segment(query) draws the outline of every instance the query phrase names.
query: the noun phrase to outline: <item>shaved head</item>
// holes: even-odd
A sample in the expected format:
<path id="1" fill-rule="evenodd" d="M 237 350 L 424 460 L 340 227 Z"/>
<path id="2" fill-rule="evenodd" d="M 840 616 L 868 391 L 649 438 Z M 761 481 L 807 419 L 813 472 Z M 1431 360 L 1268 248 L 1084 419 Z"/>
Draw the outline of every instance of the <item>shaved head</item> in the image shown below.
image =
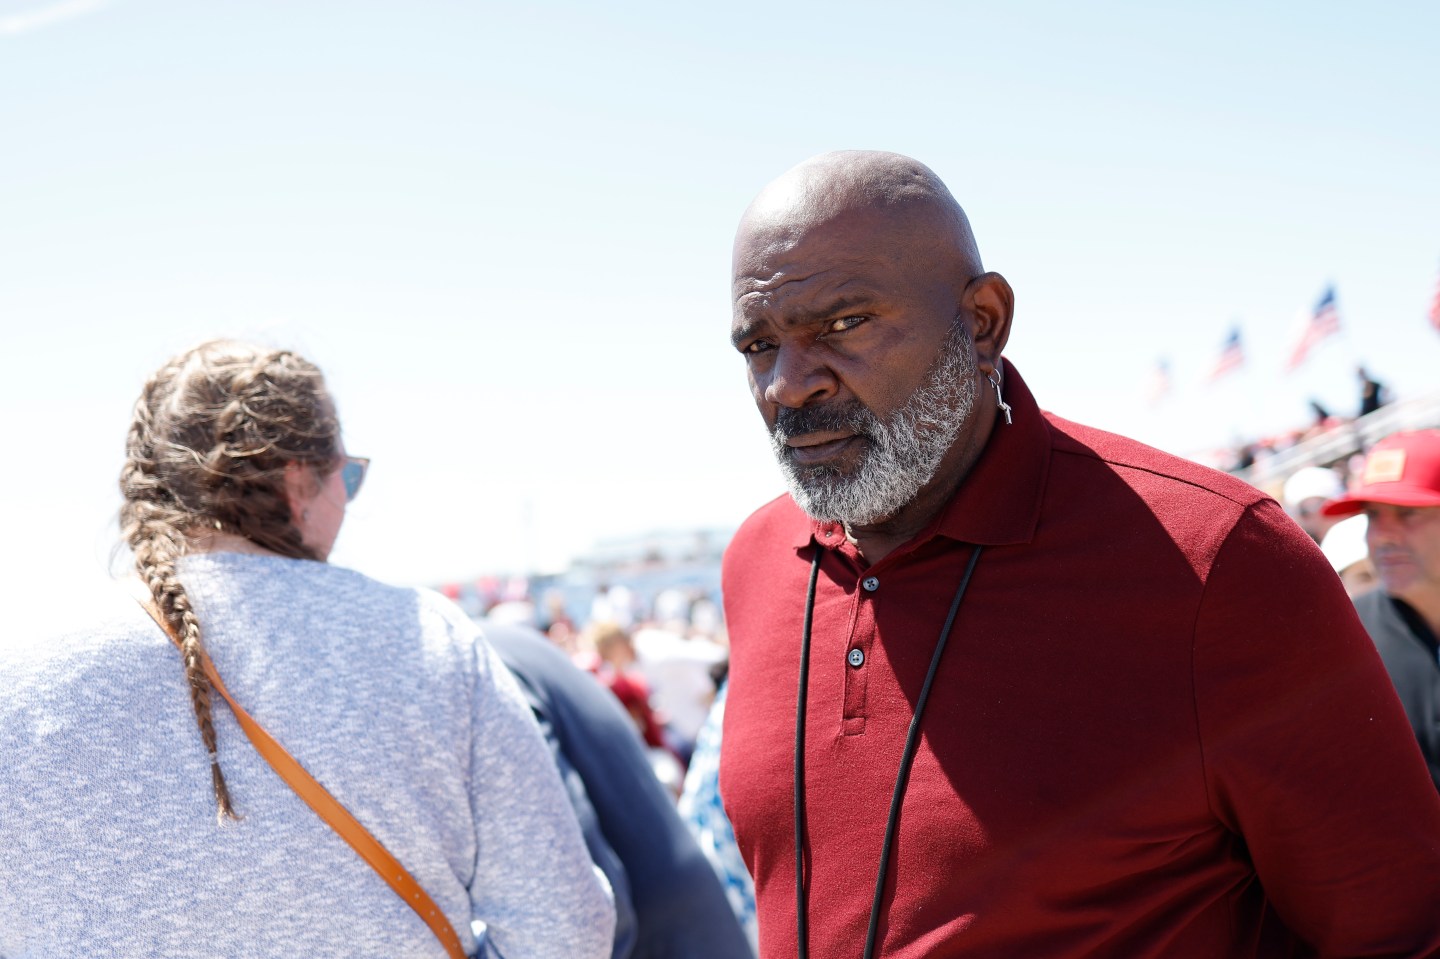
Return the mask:
<path id="1" fill-rule="evenodd" d="M 816 518 L 839 520 L 865 549 L 880 555 L 934 517 L 981 453 L 999 411 L 1001 358 L 1013 310 L 1013 292 L 1000 274 L 985 272 L 966 216 L 942 181 L 927 166 L 897 153 L 852 151 L 823 154 L 799 164 L 766 186 L 743 214 L 733 253 L 731 344 L 745 357 L 751 390 L 796 503 Z"/>
<path id="2" fill-rule="evenodd" d="M 741 220 L 734 248 L 734 270 L 737 277 L 763 270 L 767 258 L 794 245 L 808 231 L 858 216 L 874 219 L 882 232 L 901 231 L 911 240 L 911 256 L 919 238 L 927 270 L 941 270 L 955 277 L 961 285 L 984 270 L 967 216 L 939 177 L 924 164 L 900 154 L 877 151 L 837 151 L 813 157 L 794 167 L 767 185 L 749 206 Z"/>

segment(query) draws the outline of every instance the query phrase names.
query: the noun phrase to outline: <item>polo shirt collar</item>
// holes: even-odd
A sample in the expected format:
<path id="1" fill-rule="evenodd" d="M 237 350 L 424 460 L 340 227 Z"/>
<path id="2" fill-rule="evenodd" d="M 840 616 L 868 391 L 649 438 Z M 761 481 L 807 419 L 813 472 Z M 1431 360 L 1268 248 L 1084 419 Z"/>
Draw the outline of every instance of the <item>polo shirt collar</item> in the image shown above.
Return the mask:
<path id="1" fill-rule="evenodd" d="M 1012 408 L 1013 423 L 997 422 L 979 459 L 935 521 L 912 540 L 912 545 L 940 535 L 961 542 L 985 545 L 1004 545 L 1028 542 L 1033 538 L 1040 514 L 1051 449 L 1049 430 L 1036 401 L 1013 364 L 1004 359 L 1004 397 Z M 844 542 L 844 529 L 839 523 L 814 521 L 798 512 L 805 520 L 797 524 L 791 543 L 795 549 L 807 548 L 813 543 L 835 547 Z"/>

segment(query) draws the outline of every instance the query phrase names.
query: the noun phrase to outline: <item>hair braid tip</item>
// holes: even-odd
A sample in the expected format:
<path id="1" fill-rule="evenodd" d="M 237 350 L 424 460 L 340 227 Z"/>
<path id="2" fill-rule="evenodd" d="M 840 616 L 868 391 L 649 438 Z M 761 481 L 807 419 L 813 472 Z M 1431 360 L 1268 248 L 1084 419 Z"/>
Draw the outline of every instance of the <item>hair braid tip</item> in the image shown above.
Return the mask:
<path id="1" fill-rule="evenodd" d="M 223 827 L 229 822 L 239 822 L 243 817 L 236 812 L 225 778 L 219 764 L 217 755 L 211 752 L 211 768 L 213 789 L 217 806 L 217 823 Z"/>

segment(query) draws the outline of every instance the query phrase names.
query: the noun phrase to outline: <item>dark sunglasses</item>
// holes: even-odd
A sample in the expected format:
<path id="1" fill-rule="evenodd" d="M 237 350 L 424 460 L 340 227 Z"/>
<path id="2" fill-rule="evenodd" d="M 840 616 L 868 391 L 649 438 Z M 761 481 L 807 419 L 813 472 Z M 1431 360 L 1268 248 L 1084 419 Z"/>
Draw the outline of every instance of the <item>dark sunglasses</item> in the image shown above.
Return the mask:
<path id="1" fill-rule="evenodd" d="M 347 502 L 352 501 L 361 489 L 370 462 L 370 458 L 347 456 L 340 469 L 341 476 L 345 489 Z"/>

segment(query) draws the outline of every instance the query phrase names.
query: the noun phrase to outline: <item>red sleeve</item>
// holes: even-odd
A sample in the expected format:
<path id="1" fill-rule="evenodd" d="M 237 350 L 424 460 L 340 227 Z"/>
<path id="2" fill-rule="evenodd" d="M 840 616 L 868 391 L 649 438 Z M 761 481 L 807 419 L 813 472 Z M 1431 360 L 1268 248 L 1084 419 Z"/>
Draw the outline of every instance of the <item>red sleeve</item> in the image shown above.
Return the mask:
<path id="1" fill-rule="evenodd" d="M 1196 710 L 1210 801 L 1221 822 L 1242 837 L 1266 893 L 1282 921 L 1321 956 L 1440 956 L 1440 801 L 1385 669 L 1340 585 L 1321 554 L 1271 500 L 1248 507 L 1221 548 L 1211 568 L 1197 620 L 1194 648 Z"/>

